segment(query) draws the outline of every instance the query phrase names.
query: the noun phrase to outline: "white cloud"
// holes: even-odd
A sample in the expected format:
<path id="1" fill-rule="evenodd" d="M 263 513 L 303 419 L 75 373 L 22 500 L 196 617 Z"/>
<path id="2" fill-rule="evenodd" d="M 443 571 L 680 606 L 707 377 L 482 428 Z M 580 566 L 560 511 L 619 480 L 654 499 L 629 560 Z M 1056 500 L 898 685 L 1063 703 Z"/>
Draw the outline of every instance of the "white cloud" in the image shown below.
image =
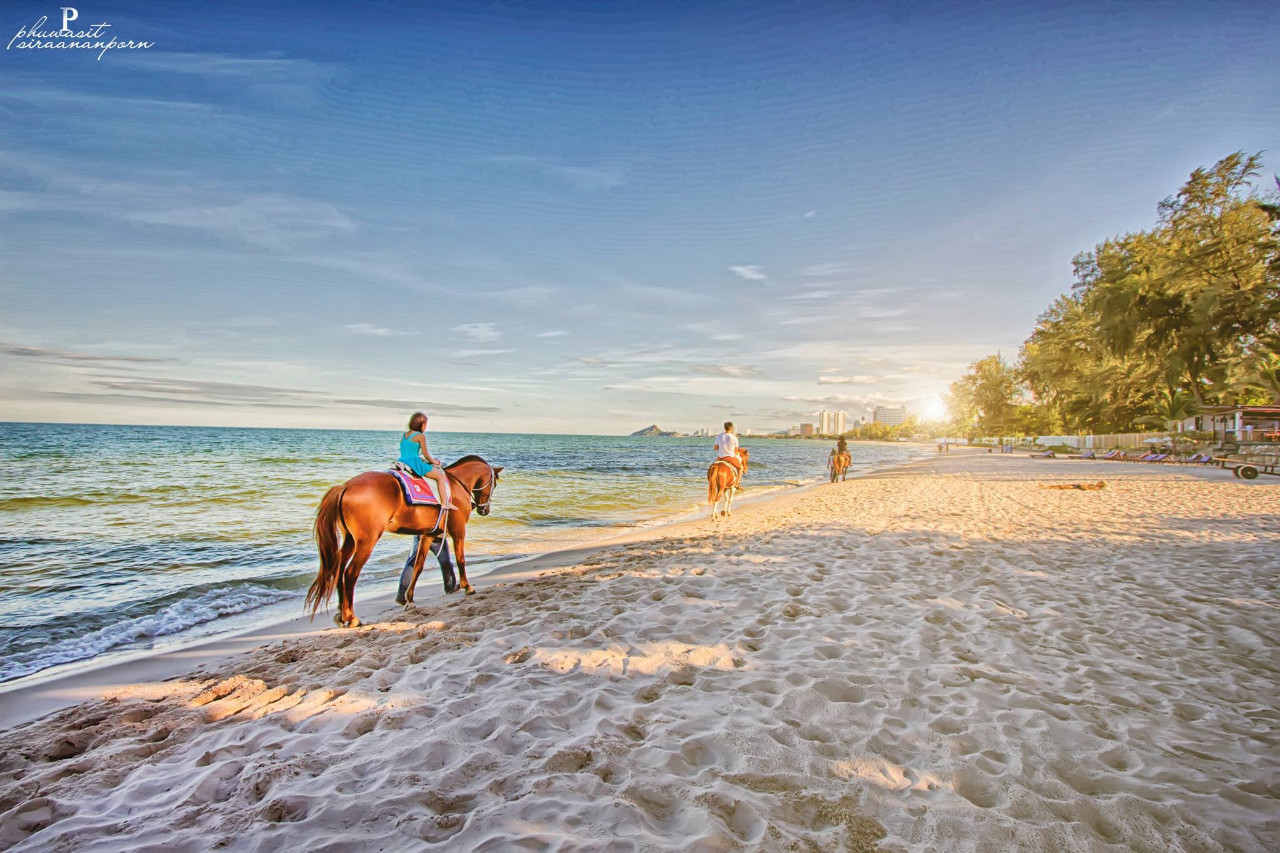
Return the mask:
<path id="1" fill-rule="evenodd" d="M 542 338 L 551 338 L 567 336 L 570 332 L 562 330 L 554 330 L 540 333 L 535 337 Z"/>
<path id="2" fill-rule="evenodd" d="M 400 333 L 390 329 L 373 325 L 368 323 L 347 324 L 343 328 L 347 331 L 354 334 L 368 335 L 382 337 L 396 335 Z"/>
<path id="3" fill-rule="evenodd" d="M 851 385 L 870 385 L 883 381 L 885 377 L 872 375 L 854 375 L 850 376 L 830 375 L 820 375 L 817 380 L 819 385 L 834 385 L 838 384 Z"/>
<path id="4" fill-rule="evenodd" d="M 222 237 L 265 249 L 276 250 L 295 249 L 299 242 L 308 242 L 331 237 L 336 233 L 354 231 L 356 226 L 353 221 L 331 204 L 275 194 L 266 194 L 246 197 L 231 203 L 207 205 L 193 204 L 185 207 L 123 214 L 125 219 L 154 225 L 179 227 L 210 231 Z"/>
<path id="5" fill-rule="evenodd" d="M 703 375 L 736 378 L 748 378 L 758 376 L 760 372 L 752 366 L 740 364 L 730 364 L 726 365 L 691 365 L 690 370 L 695 373 L 699 373 Z"/>
<path id="6" fill-rule="evenodd" d="M 733 273 L 744 280 L 761 282 L 768 281 L 768 277 L 761 266 L 757 265 L 734 265 L 727 268 Z"/>
<path id="7" fill-rule="evenodd" d="M 840 275 L 850 271 L 848 265 L 839 263 L 814 264 L 802 270 L 804 275 L 812 277 L 826 277 Z"/>
<path id="8" fill-rule="evenodd" d="M 475 323 L 463 324 L 455 327 L 455 331 L 477 342 L 488 342 L 497 340 L 501 337 L 501 333 L 497 331 L 494 323 L 488 322 L 484 323 Z"/>
<path id="9" fill-rule="evenodd" d="M 567 183 L 575 189 L 585 191 L 603 191 L 625 185 L 628 164 L 598 165 L 591 166 L 575 165 L 567 165 L 548 158 L 524 155 L 513 156 L 499 156 L 484 158 L 487 162 L 501 166 L 523 169 L 536 173 L 545 174 Z"/>
<path id="10" fill-rule="evenodd" d="M 813 218 L 817 215 L 818 211 L 816 210 L 810 210 L 803 215 L 803 218 L 809 219 Z"/>

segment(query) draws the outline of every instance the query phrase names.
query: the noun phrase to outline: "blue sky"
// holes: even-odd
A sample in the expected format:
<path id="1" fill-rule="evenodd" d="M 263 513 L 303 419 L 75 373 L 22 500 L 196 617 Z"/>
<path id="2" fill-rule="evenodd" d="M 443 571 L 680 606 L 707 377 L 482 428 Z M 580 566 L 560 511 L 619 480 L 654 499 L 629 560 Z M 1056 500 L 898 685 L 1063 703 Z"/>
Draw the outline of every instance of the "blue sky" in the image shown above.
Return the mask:
<path id="1" fill-rule="evenodd" d="M 971 361 L 997 350 L 1013 356 L 1041 310 L 1070 285 L 1070 257 L 1109 236 L 1151 226 L 1157 201 L 1175 191 L 1190 171 L 1236 150 L 1265 151 L 1269 170 L 1280 170 L 1280 4 L 923 4 L 779 3 L 79 4 L 80 24 L 108 22 L 115 36 L 155 42 L 147 51 L 3 51 L 0 71 L 0 420 L 393 428 L 421 406 L 440 430 L 624 433 L 652 423 L 685 431 L 731 418 L 749 428 L 784 428 L 825 407 L 862 414 L 881 401 L 924 410 Z M 60 25 L 57 4 L 8 2 L 0 10 L 3 40 L 45 15 Z"/>

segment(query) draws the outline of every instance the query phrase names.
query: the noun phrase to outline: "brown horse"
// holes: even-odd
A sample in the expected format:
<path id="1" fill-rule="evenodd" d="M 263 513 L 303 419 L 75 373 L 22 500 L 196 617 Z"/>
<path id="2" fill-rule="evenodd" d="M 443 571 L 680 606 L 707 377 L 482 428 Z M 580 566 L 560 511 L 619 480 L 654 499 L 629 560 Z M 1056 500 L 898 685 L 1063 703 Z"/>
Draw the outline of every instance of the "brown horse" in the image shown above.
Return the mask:
<path id="1" fill-rule="evenodd" d="M 466 577 L 464 544 L 466 525 L 473 508 L 482 516 L 489 514 L 491 498 L 502 467 L 494 467 L 479 456 L 469 455 L 444 468 L 451 485 L 451 501 L 443 526 L 439 522 L 441 507 L 429 505 L 418 506 L 406 504 L 397 478 L 386 472 L 367 472 L 327 491 L 317 511 L 313 530 L 321 559 L 318 573 L 305 598 L 312 615 L 337 591 L 340 610 L 333 619 L 342 627 L 357 627 L 361 624 L 353 610 L 355 584 L 378 539 L 386 532 L 422 535 L 411 577 L 406 587 L 403 577 L 398 601 L 407 604 L 413 602 L 413 590 L 433 541 L 447 534 L 454 544 L 461 587 L 467 595 L 475 594 Z"/>
<path id="2" fill-rule="evenodd" d="M 749 451 L 743 447 L 736 450 L 741 466 L 741 472 L 730 463 L 718 459 L 710 465 L 707 472 L 708 486 L 708 502 L 711 508 L 711 520 L 717 519 L 721 514 L 725 517 L 730 517 L 733 494 L 740 488 L 740 483 L 748 468 Z M 719 502 L 724 499 L 724 509 L 722 514 L 719 510 Z"/>
<path id="3" fill-rule="evenodd" d="M 838 480 L 843 481 L 851 462 L 850 454 L 846 452 L 842 452 L 836 454 L 831 461 L 830 468 L 830 482 L 834 484 Z"/>

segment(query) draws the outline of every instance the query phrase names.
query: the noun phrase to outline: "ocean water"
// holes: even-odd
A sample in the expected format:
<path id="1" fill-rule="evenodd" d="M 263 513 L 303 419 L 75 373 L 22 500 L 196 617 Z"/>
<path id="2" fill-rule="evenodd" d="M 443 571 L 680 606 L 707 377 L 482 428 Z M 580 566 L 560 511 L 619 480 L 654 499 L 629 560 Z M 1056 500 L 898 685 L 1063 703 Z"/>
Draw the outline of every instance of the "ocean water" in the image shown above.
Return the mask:
<path id="1" fill-rule="evenodd" d="M 266 619 L 302 614 L 302 598 L 317 569 L 311 526 L 316 505 L 328 488 L 366 470 L 385 470 L 396 455 L 398 432 L 24 424 L 0 423 L 0 683 L 69 665 L 104 662 L 149 649 L 169 647 Z M 472 452 L 505 467 L 488 518 L 473 517 L 468 529 L 468 569 L 472 577 L 502 562 L 585 542 L 692 513 L 704 504 L 711 439 L 458 433 L 432 433 L 431 451 L 446 462 Z M 744 494 L 805 484 L 823 478 L 828 442 L 745 439 L 752 460 Z M 386 534 L 362 573 L 356 595 L 394 586 L 411 539 Z M 917 446 L 854 443 L 852 473 L 902 462 L 928 451 Z M 429 564 L 420 583 L 437 584 L 439 576 Z"/>

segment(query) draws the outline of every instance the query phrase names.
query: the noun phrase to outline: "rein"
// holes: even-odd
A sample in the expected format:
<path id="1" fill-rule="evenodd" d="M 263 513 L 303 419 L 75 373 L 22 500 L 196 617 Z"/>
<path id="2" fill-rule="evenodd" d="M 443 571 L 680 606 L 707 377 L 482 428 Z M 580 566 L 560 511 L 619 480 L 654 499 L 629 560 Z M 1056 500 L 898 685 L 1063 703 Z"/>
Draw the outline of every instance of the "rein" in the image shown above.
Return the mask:
<path id="1" fill-rule="evenodd" d="M 497 476 L 493 469 L 492 464 L 484 460 L 479 460 L 484 462 L 489 471 L 489 482 L 482 486 L 478 485 L 470 490 L 472 509 L 479 510 L 483 509 L 488 510 L 492 500 L 492 489 L 489 493 L 489 499 L 482 504 L 478 501 L 477 492 L 490 487 L 496 482 Z M 460 478 L 459 485 L 462 485 Z M 454 479 L 459 479 L 455 475 Z"/>

